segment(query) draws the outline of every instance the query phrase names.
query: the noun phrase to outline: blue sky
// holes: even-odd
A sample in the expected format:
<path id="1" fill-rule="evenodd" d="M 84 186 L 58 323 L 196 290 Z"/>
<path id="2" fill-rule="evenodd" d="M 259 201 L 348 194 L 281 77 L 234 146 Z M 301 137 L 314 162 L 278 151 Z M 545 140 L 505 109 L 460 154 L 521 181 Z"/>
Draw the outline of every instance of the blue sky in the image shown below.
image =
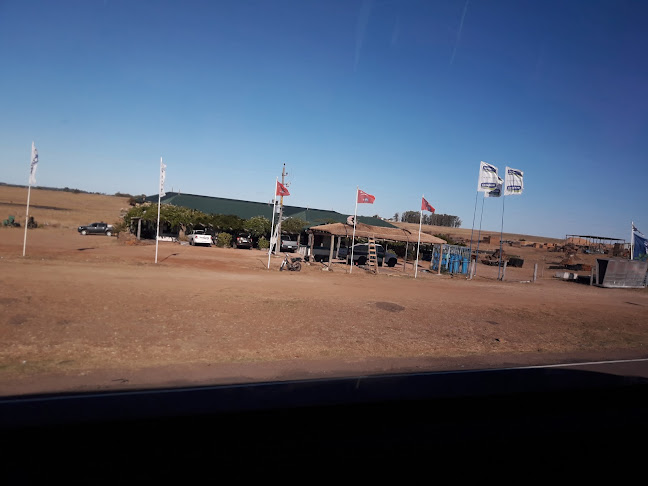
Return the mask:
<path id="1" fill-rule="evenodd" d="M 108 193 L 156 194 L 160 155 L 168 166 L 166 190 L 258 201 L 271 200 L 276 178 L 286 163 L 291 194 L 285 203 L 353 213 L 356 186 L 377 197 L 374 205 L 359 205 L 359 214 L 389 216 L 419 207 L 422 193 L 439 213 L 459 215 L 465 227 L 472 227 L 479 161 L 525 171 L 525 194 L 505 198 L 504 231 L 559 237 L 569 234 L 594 234 L 628 239 L 631 220 L 648 235 L 646 188 L 648 137 L 648 3 L 639 1 L 392 1 L 333 0 L 129 1 L 97 0 L 61 1 L 0 0 L 0 182 L 27 184 L 31 141 L 35 140 L 40 157 L 36 184 Z M 500 230 L 502 198 L 485 200 L 483 229 Z M 483 200 L 479 194 L 476 226 Z"/>

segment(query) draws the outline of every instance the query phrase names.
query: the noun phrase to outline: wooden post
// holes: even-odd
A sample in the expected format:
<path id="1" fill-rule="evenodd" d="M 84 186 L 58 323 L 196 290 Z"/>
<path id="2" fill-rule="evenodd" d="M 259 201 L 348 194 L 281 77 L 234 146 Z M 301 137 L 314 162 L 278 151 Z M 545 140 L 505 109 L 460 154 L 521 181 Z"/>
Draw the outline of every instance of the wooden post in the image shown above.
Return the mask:
<path id="1" fill-rule="evenodd" d="M 441 273 L 441 268 L 443 257 L 443 244 L 440 244 L 439 258 L 438 269 L 438 275 L 442 274 Z"/>
<path id="2" fill-rule="evenodd" d="M 405 272 L 406 265 L 407 261 L 408 247 L 409 242 L 406 242 L 406 248 L 404 260 L 403 265 L 403 272 Z"/>
<path id="3" fill-rule="evenodd" d="M 341 243 L 341 241 L 342 237 L 340 235 L 337 240 L 336 252 L 335 255 L 336 259 L 339 259 L 339 251 Z"/>
<path id="4" fill-rule="evenodd" d="M 313 263 L 313 254 L 314 236 L 312 232 L 309 232 L 308 237 L 308 241 L 307 254 L 309 263 Z"/>
<path id="5" fill-rule="evenodd" d="M 505 278 L 505 274 L 507 265 L 507 261 L 504 261 L 503 265 L 502 270 L 501 280 L 503 281 Z"/>
<path id="6" fill-rule="evenodd" d="M 138 219 L 137 236 L 137 240 L 140 240 L 141 238 L 141 228 L 142 218 Z"/>
<path id="7" fill-rule="evenodd" d="M 335 243 L 335 236 L 331 234 L 330 241 L 330 248 L 329 255 L 328 270 L 330 271 L 331 268 L 334 251 Z"/>
<path id="8" fill-rule="evenodd" d="M 594 274 L 594 266 L 592 266 L 590 272 L 590 286 L 594 285 L 593 284 Z"/>
<path id="9" fill-rule="evenodd" d="M 534 265 L 533 281 L 535 284 L 537 277 L 537 273 L 538 265 L 536 262 Z"/>

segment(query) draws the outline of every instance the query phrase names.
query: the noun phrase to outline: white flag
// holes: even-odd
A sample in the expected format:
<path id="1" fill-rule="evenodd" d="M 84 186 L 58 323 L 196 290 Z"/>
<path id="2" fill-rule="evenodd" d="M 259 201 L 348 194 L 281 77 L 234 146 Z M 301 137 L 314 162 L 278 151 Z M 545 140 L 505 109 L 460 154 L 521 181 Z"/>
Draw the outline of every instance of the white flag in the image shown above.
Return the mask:
<path id="1" fill-rule="evenodd" d="M 504 188 L 504 196 L 509 195 L 518 195 L 522 194 L 524 188 L 523 179 L 523 173 L 522 171 L 506 167 L 505 181 Z"/>
<path id="2" fill-rule="evenodd" d="M 500 197 L 502 194 L 502 189 L 503 183 L 504 181 L 498 176 L 497 178 L 498 180 L 496 188 L 492 190 L 484 192 L 484 197 Z"/>
<path id="3" fill-rule="evenodd" d="M 35 146 L 34 142 L 32 142 L 31 160 L 30 173 L 29 181 L 29 185 L 33 185 L 36 184 L 35 174 L 36 172 L 38 161 L 38 152 Z"/>
<path id="4" fill-rule="evenodd" d="M 478 191 L 486 192 L 493 190 L 497 188 L 498 175 L 498 171 L 497 167 L 482 161 L 480 164 L 480 168 L 478 184 Z"/>
<path id="5" fill-rule="evenodd" d="M 162 163 L 162 159 L 161 157 L 160 168 L 160 182 L 159 193 L 160 197 L 164 197 L 166 194 L 164 190 L 165 174 L 166 165 Z"/>

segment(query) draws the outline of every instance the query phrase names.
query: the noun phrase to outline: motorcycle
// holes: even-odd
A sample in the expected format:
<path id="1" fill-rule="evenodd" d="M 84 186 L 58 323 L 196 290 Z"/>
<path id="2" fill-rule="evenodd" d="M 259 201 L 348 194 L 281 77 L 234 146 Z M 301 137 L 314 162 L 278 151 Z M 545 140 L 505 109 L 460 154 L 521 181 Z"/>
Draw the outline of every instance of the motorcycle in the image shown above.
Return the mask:
<path id="1" fill-rule="evenodd" d="M 284 261 L 281 263 L 280 270 L 299 271 L 301 270 L 301 265 L 302 257 L 297 257 L 293 258 L 286 254 L 285 255 Z"/>

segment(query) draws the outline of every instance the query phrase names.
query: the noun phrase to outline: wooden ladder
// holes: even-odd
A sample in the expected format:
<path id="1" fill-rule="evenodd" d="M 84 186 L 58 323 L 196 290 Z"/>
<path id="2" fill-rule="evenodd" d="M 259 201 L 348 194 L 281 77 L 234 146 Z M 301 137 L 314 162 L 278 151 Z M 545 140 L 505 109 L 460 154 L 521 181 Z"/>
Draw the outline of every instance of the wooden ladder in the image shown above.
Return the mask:
<path id="1" fill-rule="evenodd" d="M 376 247 L 375 238 L 370 236 L 368 239 L 368 263 L 370 271 L 376 274 L 378 273 L 378 260 Z"/>

